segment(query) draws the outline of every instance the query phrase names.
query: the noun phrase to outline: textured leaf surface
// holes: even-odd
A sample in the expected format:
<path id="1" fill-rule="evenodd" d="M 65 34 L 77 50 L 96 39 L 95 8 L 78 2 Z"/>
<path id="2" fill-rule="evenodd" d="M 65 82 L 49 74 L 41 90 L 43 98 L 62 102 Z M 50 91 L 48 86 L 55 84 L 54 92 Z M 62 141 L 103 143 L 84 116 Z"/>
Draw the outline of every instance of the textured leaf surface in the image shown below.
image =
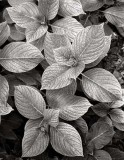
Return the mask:
<path id="1" fill-rule="evenodd" d="M 94 156 L 96 159 L 97 160 L 112 160 L 112 159 L 109 153 L 103 150 L 96 150 L 94 154 Z"/>
<path id="2" fill-rule="evenodd" d="M 53 33 L 54 32 L 59 34 L 63 34 L 62 33 L 66 35 L 67 35 L 71 42 L 72 41 L 73 43 L 75 36 L 76 38 L 76 36 L 80 31 L 84 30 L 84 27 L 75 19 L 71 17 L 67 17 L 62 19 L 61 19 L 52 24 Z"/>
<path id="3" fill-rule="evenodd" d="M 110 155 L 112 158 L 112 160 L 123 160 L 124 158 L 124 152 L 119 150 L 120 149 L 114 148 L 107 148 L 106 150 Z"/>
<path id="4" fill-rule="evenodd" d="M 100 149 L 104 147 L 106 145 L 111 141 L 114 134 L 115 133 L 112 127 L 111 127 L 106 123 L 97 123 L 93 124 L 91 128 L 90 129 L 90 130 L 87 136 L 87 140 L 88 144 L 87 142 L 89 148 L 94 149 Z"/>
<path id="5" fill-rule="evenodd" d="M 86 27 L 85 29 L 79 32 L 74 40 L 74 44 L 73 42 L 72 46 L 74 54 L 79 56 L 79 59 L 83 61 L 86 64 L 90 63 L 94 61 L 100 56 L 103 51 L 105 47 L 105 35 L 104 31 L 103 24 L 99 24 L 101 25 L 95 25 Z"/>
<path id="6" fill-rule="evenodd" d="M 15 99 L 15 104 L 19 112 L 25 117 L 30 119 L 34 119 L 42 117 L 43 112 L 46 107 L 45 101 L 44 100 L 42 96 L 35 88 L 27 86 L 21 85 L 20 86 L 16 86 L 15 89 L 14 97 Z"/>
<path id="7" fill-rule="evenodd" d="M 40 127 L 39 129 L 33 128 L 32 129 L 26 130 L 24 134 L 24 136 L 22 142 L 22 156 L 25 157 L 31 157 L 36 156 L 44 152 L 46 149 L 48 145 L 49 141 L 49 136 L 44 132 L 40 130 Z"/>
<path id="8" fill-rule="evenodd" d="M 81 138 L 79 134 L 76 130 L 75 128 L 68 124 L 61 122 L 60 122 L 58 126 L 55 128 L 51 127 L 50 130 L 51 143 L 53 148 L 59 153 L 63 155 L 71 157 L 78 156 L 83 156 L 83 151 Z"/>
<path id="9" fill-rule="evenodd" d="M 77 16 L 81 14 L 84 14 L 84 12 L 82 8 L 82 6 L 80 0 L 60 0 L 60 3 L 59 14 L 65 17 L 68 16 Z"/>
<path id="10" fill-rule="evenodd" d="M 82 77 L 82 85 L 83 89 L 89 97 L 95 100 L 102 102 L 111 102 L 117 100 L 122 99 L 122 92 L 121 87 L 118 81 L 110 72 L 100 68 L 94 68 L 96 69 L 91 69 L 85 72 Z"/>
<path id="11" fill-rule="evenodd" d="M 124 123 L 124 111 L 120 109 L 112 109 L 109 114 L 112 120 L 118 123 Z"/>
<path id="12" fill-rule="evenodd" d="M 119 6 L 111 7 L 107 9 L 104 11 L 106 19 L 111 23 L 116 26 L 119 27 L 124 27 L 124 5 Z"/>
<path id="13" fill-rule="evenodd" d="M 44 49 L 45 57 L 48 63 L 51 65 L 51 64 L 56 62 L 54 57 L 53 50 L 53 49 L 58 48 L 61 46 L 62 48 L 62 46 L 66 46 L 70 45 L 70 43 L 67 37 L 65 36 L 67 35 L 61 34 L 51 33 L 47 32 L 45 39 L 44 45 Z"/>
<path id="14" fill-rule="evenodd" d="M 22 42 L 12 42 L 5 46 L 1 52 L 0 57 L 0 64 L 7 70 L 11 72 L 19 73 L 21 72 L 25 72 L 30 70 L 34 68 L 42 61 L 43 57 L 39 49 L 38 49 L 34 46 L 28 43 Z"/>
<path id="15" fill-rule="evenodd" d="M 111 123 L 113 123 L 113 127 L 114 125 L 118 130 L 123 131 L 124 131 L 124 123 L 118 123 L 114 121 Z"/>
<path id="16" fill-rule="evenodd" d="M 27 2 L 35 2 L 35 0 L 20 0 L 22 1 L 16 0 L 8 0 L 8 3 L 12 6 L 20 5 L 21 4 Z"/>
<path id="17" fill-rule="evenodd" d="M 37 19 L 40 15 L 39 11 L 37 7 L 34 3 L 29 2 L 27 3 L 23 3 L 17 6 L 13 7 L 8 7 L 7 10 L 12 20 L 19 26 L 25 28 L 30 27 L 32 24 L 33 23 L 38 21 L 38 19 Z"/>
<path id="18" fill-rule="evenodd" d="M 43 117 L 36 119 L 29 119 L 26 123 L 25 127 L 25 131 L 28 130 L 32 129 L 33 128 L 39 128 L 41 123 L 43 119 Z"/>
<path id="19" fill-rule="evenodd" d="M 1 23 L 0 24 L 0 46 L 4 44 L 10 35 L 10 29 L 8 25 L 7 26 L 7 22 L 3 22 Z"/>

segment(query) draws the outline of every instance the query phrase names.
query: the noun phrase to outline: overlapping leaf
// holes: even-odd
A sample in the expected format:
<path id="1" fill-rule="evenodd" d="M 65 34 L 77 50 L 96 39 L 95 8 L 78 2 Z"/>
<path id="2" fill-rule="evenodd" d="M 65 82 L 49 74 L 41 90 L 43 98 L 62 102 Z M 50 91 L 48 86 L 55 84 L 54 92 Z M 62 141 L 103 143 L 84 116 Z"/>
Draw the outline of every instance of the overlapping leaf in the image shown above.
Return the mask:
<path id="1" fill-rule="evenodd" d="M 103 150 L 96 150 L 94 153 L 94 158 L 95 156 L 96 160 L 112 160 L 112 159 L 109 153 Z"/>
<path id="2" fill-rule="evenodd" d="M 34 119 L 39 118 L 43 116 L 44 109 L 46 108 L 46 105 L 44 100 L 42 96 L 37 90 L 32 87 L 20 85 L 21 86 L 16 86 L 15 89 L 14 97 L 15 99 L 15 104 L 18 110 L 21 114 L 27 118 L 32 119 Z"/>
<path id="3" fill-rule="evenodd" d="M 8 0 L 8 3 L 12 6 L 20 5 L 21 4 L 27 2 L 35 2 L 35 0 L 20 0 L 22 1 L 16 0 Z"/>
<path id="4" fill-rule="evenodd" d="M 120 109 L 112 109 L 109 113 L 112 120 L 118 123 L 124 123 L 124 111 Z"/>
<path id="5" fill-rule="evenodd" d="M 63 155 L 71 157 L 78 156 L 83 156 L 83 151 L 81 138 L 79 134 L 76 130 L 75 128 L 70 125 L 66 123 L 60 122 L 58 126 L 55 128 L 51 127 L 50 130 L 51 143 L 53 148 L 59 153 Z"/>
<path id="6" fill-rule="evenodd" d="M 28 43 L 22 42 L 12 42 L 5 46 L 1 52 L 0 57 L 0 64 L 7 70 L 11 72 L 19 73 L 21 72 L 25 72 L 30 70 L 34 68 L 43 60 L 43 56 L 40 51 L 39 49 L 38 49 L 34 46 Z"/>
<path id="7" fill-rule="evenodd" d="M 88 96 L 93 99 L 102 102 L 111 102 L 117 100 L 122 99 L 122 92 L 121 87 L 117 79 L 109 72 L 103 69 L 99 68 L 94 68 L 96 69 L 91 69 L 85 72 L 82 76 L 82 85 L 83 89 Z"/>

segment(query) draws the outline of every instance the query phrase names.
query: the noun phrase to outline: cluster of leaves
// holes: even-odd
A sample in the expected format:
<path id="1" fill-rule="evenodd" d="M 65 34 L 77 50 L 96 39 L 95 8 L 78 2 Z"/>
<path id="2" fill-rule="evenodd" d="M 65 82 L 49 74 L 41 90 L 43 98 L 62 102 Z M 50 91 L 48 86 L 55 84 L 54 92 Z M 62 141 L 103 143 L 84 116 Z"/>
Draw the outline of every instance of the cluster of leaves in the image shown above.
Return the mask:
<path id="1" fill-rule="evenodd" d="M 124 90 L 115 76 L 110 72 L 99 65 L 108 54 L 112 41 L 117 38 L 117 34 L 122 37 L 124 36 L 124 0 L 34 0 L 6 0 L 7 7 L 2 10 L 2 21 L 0 24 L 0 62 L 1 66 L 0 79 L 0 145 L 1 143 L 0 153 L 4 152 L 6 139 L 18 140 L 18 144 L 22 142 L 22 154 L 19 150 L 17 155 L 15 151 L 9 154 L 25 157 L 32 157 L 40 155 L 40 159 L 47 160 L 54 159 L 71 160 L 75 159 L 80 160 L 113 160 L 124 159 L 124 152 L 113 146 L 115 137 L 116 138 L 124 132 L 124 113 L 123 109 L 124 101 Z M 109 27 L 114 26 L 116 33 Z M 54 156 L 49 156 L 51 151 Z"/>

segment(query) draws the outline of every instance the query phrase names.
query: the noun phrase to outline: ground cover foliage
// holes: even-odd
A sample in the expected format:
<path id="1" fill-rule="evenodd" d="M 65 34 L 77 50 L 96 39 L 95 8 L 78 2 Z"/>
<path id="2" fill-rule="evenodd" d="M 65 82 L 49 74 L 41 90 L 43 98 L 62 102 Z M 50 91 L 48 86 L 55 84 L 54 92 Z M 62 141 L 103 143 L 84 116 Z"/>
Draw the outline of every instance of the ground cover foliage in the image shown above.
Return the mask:
<path id="1" fill-rule="evenodd" d="M 1 0 L 0 3 L 0 159 L 7 160 L 101 160 L 123 160 L 124 158 L 124 62 L 124 37 L 124 0 L 21 0 Z"/>

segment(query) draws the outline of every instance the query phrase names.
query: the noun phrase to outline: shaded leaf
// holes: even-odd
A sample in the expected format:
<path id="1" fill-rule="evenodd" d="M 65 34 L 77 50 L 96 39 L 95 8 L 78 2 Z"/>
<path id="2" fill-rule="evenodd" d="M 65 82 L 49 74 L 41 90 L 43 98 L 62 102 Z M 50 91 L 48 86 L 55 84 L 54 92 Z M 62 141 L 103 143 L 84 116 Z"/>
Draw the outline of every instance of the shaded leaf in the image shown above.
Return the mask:
<path id="1" fill-rule="evenodd" d="M 85 72 L 84 73 L 82 76 L 82 85 L 83 89 L 88 96 L 93 99 L 102 102 L 111 102 L 117 100 L 121 100 L 122 98 L 122 92 L 121 87 L 118 81 L 114 76 L 114 75 L 109 72 L 109 71 L 99 68 L 94 68 L 96 69 L 91 69 Z"/>
<path id="2" fill-rule="evenodd" d="M 114 125 L 118 130 L 123 131 L 124 131 L 124 123 L 118 123 L 114 121 L 111 123 L 113 123 L 113 127 Z"/>
<path id="3" fill-rule="evenodd" d="M 120 109 L 112 109 L 109 113 L 110 116 L 112 120 L 118 123 L 124 123 L 124 111 L 123 111 Z"/>
<path id="4" fill-rule="evenodd" d="M 107 116 L 100 118 L 99 119 L 97 122 L 102 123 L 106 123 L 110 125 L 111 126 L 113 126 L 112 122 L 113 123 L 111 119 Z"/>
<path id="5" fill-rule="evenodd" d="M 55 128 L 51 127 L 50 130 L 51 143 L 53 148 L 59 153 L 63 155 L 71 157 L 78 156 L 83 156 L 83 151 L 81 138 L 79 134 L 76 130 L 75 128 L 70 125 L 66 123 L 60 122 L 58 126 Z"/>
<path id="6" fill-rule="evenodd" d="M 11 72 L 19 73 L 21 72 L 25 72 L 30 70 L 34 68 L 43 60 L 43 56 L 40 51 L 39 49 L 38 49 L 34 46 L 28 43 L 22 42 L 12 42 L 5 46 L 1 52 L 0 57 L 0 64 L 7 70 Z"/>
<path id="7" fill-rule="evenodd" d="M 103 150 L 96 150 L 94 153 L 94 158 L 95 156 L 96 160 L 112 160 L 112 159 L 109 153 Z"/>
<path id="8" fill-rule="evenodd" d="M 16 86 L 15 89 L 14 97 L 15 99 L 15 104 L 19 112 L 25 117 L 30 119 L 34 119 L 42 117 L 43 112 L 46 107 L 45 101 L 44 100 L 41 94 L 34 88 L 29 86 L 21 85 L 20 86 Z"/>
<path id="9" fill-rule="evenodd" d="M 82 6 L 80 0 L 60 0 L 60 3 L 59 14 L 63 16 L 63 17 L 70 16 L 77 16 L 81 14 L 85 14 L 82 8 Z"/>

